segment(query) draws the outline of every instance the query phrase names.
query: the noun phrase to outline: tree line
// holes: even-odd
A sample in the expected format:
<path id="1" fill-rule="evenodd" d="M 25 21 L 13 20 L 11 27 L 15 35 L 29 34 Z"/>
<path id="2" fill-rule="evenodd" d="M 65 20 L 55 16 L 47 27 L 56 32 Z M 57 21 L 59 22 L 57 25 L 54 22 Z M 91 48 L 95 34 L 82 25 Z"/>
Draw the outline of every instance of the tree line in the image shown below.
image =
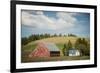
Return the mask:
<path id="1" fill-rule="evenodd" d="M 35 34 L 31 35 L 28 37 L 22 37 L 21 40 L 21 44 L 24 45 L 28 44 L 29 42 L 38 40 L 46 38 L 55 37 L 64 37 L 68 36 L 69 38 L 69 36 L 76 37 L 76 35 L 72 34 L 67 34 L 69 35 L 65 34 L 67 35 L 63 35 L 60 33 L 61 34 L 56 34 L 56 33 L 52 35 L 50 34 L 44 33 L 46 34 Z"/>

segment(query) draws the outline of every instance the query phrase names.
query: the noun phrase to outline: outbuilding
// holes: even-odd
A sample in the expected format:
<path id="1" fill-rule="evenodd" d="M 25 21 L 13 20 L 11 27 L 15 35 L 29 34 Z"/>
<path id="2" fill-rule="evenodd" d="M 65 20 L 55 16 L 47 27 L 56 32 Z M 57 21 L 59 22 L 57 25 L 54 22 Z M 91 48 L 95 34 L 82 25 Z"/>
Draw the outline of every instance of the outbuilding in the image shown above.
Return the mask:
<path id="1" fill-rule="evenodd" d="M 58 47 L 53 43 L 41 42 L 42 43 L 38 43 L 36 48 L 34 48 L 36 49 L 32 51 L 29 55 L 29 57 L 55 57 L 60 56 L 60 51 Z"/>
<path id="2" fill-rule="evenodd" d="M 72 48 L 68 50 L 68 56 L 80 56 L 80 51 L 74 48 Z"/>

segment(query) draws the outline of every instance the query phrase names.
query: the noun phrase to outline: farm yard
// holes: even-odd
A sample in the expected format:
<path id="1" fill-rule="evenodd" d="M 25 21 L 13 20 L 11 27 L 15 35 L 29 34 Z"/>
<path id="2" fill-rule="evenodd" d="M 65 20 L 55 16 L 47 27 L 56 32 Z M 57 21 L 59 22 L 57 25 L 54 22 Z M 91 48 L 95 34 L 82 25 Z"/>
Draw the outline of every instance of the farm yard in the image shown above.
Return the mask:
<path id="1" fill-rule="evenodd" d="M 82 55 L 76 56 L 72 56 L 64 55 L 63 49 L 65 52 L 64 48 L 64 44 L 66 44 L 70 41 L 73 47 L 76 43 L 77 39 L 80 39 L 77 37 L 72 37 L 64 36 L 62 37 L 54 37 L 46 38 L 34 41 L 32 41 L 25 45 L 22 45 L 21 54 L 21 61 L 22 63 L 33 62 L 40 62 L 55 61 L 67 61 L 71 60 L 69 61 L 74 60 L 85 60 L 90 59 L 90 56 L 88 55 L 84 55 L 80 56 Z M 56 48 L 58 48 L 60 52 L 60 56 L 48 57 L 34 57 L 36 56 L 29 57 L 29 55 L 33 52 L 35 51 L 33 50 L 38 49 L 35 47 L 37 47 L 39 42 L 40 43 L 43 42 L 48 43 L 48 42 L 56 44 L 54 45 L 58 47 Z M 89 39 L 86 38 L 86 39 L 89 43 Z"/>

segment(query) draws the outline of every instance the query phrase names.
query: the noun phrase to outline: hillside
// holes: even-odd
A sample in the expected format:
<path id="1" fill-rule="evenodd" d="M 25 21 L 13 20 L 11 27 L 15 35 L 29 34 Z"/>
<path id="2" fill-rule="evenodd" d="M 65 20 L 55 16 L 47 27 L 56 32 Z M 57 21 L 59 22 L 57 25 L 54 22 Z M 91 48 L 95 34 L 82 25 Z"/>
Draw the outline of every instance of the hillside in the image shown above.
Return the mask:
<path id="1" fill-rule="evenodd" d="M 70 40 L 72 43 L 73 45 L 78 38 L 76 37 L 50 37 L 52 38 L 47 38 L 35 41 L 29 43 L 28 45 L 37 44 L 39 42 L 51 42 L 57 44 L 64 44 L 68 42 Z"/>
<path id="2" fill-rule="evenodd" d="M 27 51 L 31 51 L 35 49 L 36 45 L 40 42 L 49 42 L 54 43 L 61 49 L 62 49 L 64 44 L 67 44 L 69 40 L 70 40 L 73 46 L 74 46 L 75 43 L 78 38 L 79 37 L 50 37 L 52 38 L 47 38 L 35 41 L 33 41 L 22 47 L 22 50 Z M 85 40 L 90 41 L 88 39 Z"/>
<path id="3" fill-rule="evenodd" d="M 22 54 L 22 57 L 21 55 L 22 59 L 22 62 L 29 62 L 33 61 L 34 63 L 35 59 L 37 61 L 41 61 L 42 59 L 41 58 L 37 59 L 39 58 L 32 59 L 27 56 L 36 48 L 36 47 L 39 42 L 48 42 L 55 43 L 58 48 L 59 48 L 61 53 L 60 52 L 60 56 L 59 60 L 64 60 L 62 59 L 66 60 L 64 59 L 68 60 L 69 58 L 70 60 L 74 59 L 74 58 L 64 57 L 63 52 L 62 54 L 62 50 L 64 46 L 64 44 L 67 44 L 69 40 L 70 40 L 73 46 L 74 46 L 75 43 L 78 38 L 79 37 L 50 37 L 52 38 L 47 38 L 35 41 L 33 41 L 24 46 L 22 46 L 22 52 L 21 50 Z M 57 58 L 56 57 L 54 58 L 49 57 L 51 58 L 46 58 L 46 61 L 52 60 L 56 60 Z M 88 57 L 83 58 L 82 56 L 82 59 L 85 59 L 86 58 L 87 60 Z M 86 38 L 87 42 L 88 41 L 90 40 Z M 76 60 L 77 58 L 76 56 L 75 58 Z M 80 59 L 81 59 L 80 57 L 77 59 Z M 44 57 L 43 60 L 44 61 L 45 61 Z"/>

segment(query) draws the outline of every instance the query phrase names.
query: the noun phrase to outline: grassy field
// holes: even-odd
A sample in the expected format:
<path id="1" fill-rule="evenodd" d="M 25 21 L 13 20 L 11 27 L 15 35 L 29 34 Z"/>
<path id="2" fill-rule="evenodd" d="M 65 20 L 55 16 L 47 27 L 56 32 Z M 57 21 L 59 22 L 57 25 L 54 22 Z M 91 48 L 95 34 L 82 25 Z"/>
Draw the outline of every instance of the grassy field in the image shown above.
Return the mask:
<path id="1" fill-rule="evenodd" d="M 28 44 L 24 46 L 22 46 L 22 51 L 30 52 L 34 50 L 36 46 L 35 42 L 34 44 Z"/>
<path id="2" fill-rule="evenodd" d="M 24 46 L 23 45 L 21 51 L 22 49 L 21 53 L 22 51 L 21 56 L 22 54 L 21 58 L 21 62 L 35 62 L 48 61 L 57 61 L 70 60 L 82 60 L 89 59 L 89 56 L 85 56 L 79 57 L 81 56 L 77 57 L 73 57 L 63 56 L 62 52 L 63 46 L 64 44 L 68 44 L 66 43 L 70 40 L 73 46 L 78 38 L 76 37 L 53 37 L 51 38 L 47 38 L 35 41 L 33 41 Z M 36 57 L 32 58 L 29 58 L 28 55 L 34 50 L 37 45 L 37 43 L 39 43 L 40 42 L 48 42 L 55 43 L 60 50 L 61 52 L 61 56 L 59 57 L 54 57 L 42 58 L 44 57 L 40 58 L 34 58 Z"/>
<path id="3" fill-rule="evenodd" d="M 91 58 L 88 56 L 80 56 L 82 57 L 78 56 L 73 56 L 71 57 L 67 56 L 53 57 L 38 57 L 40 58 L 36 57 L 30 58 L 28 57 L 28 53 L 31 53 L 29 52 L 28 52 L 24 54 L 22 61 L 23 63 L 32 62 L 41 62 L 54 61 L 66 61 L 79 60 L 86 60 Z"/>

